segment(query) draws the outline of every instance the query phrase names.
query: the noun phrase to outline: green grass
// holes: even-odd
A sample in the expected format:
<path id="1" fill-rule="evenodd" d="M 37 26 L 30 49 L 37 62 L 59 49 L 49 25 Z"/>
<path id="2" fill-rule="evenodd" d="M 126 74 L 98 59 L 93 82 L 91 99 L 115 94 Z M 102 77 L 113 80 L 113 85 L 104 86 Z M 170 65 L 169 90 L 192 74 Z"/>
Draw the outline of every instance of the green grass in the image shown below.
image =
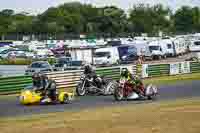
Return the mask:
<path id="1" fill-rule="evenodd" d="M 37 115 L 25 117 L 15 118 L 6 118 L 0 120 L 0 125 L 1 133 L 36 133 L 45 133 L 43 132 L 53 133 L 57 132 L 62 133 L 131 133 L 135 132 L 142 133 L 200 133 L 200 99 L 190 99 L 188 100 L 182 100 L 162 102 L 158 103 L 143 104 L 133 105 L 135 106 L 125 105 L 116 107 L 109 107 L 83 110 L 79 112 L 72 112 L 52 113 L 44 115 Z"/>
<path id="2" fill-rule="evenodd" d="M 194 74 L 186 74 L 182 75 L 170 76 L 158 77 L 146 79 L 144 79 L 144 83 L 146 84 L 150 84 L 151 83 L 157 85 L 163 85 L 172 84 L 182 81 L 189 81 L 196 80 L 200 80 L 200 73 L 196 73 Z"/>

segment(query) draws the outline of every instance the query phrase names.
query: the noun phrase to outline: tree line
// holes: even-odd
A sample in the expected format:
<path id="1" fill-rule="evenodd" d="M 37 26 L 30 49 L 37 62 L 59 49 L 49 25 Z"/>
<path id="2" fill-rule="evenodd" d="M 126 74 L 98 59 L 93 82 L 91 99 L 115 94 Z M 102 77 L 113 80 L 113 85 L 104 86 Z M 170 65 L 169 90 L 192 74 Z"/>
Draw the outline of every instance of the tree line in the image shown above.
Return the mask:
<path id="1" fill-rule="evenodd" d="M 158 32 L 161 31 L 167 34 L 174 34 L 183 33 L 181 34 L 196 32 L 200 31 L 200 7 L 192 7 L 184 6 L 180 8 L 174 12 L 167 7 L 165 7 L 161 4 L 152 6 L 143 4 L 133 6 L 128 12 L 128 13 L 121 9 L 117 7 L 113 6 L 109 6 L 98 8 L 88 4 L 82 4 L 78 2 L 73 2 L 71 3 L 66 3 L 57 7 L 52 7 L 48 9 L 44 12 L 38 15 L 34 16 L 29 14 L 25 12 L 20 13 L 16 13 L 12 10 L 8 9 L 2 10 L 0 13 L 0 35 L 3 36 L 11 33 L 18 34 L 23 34 L 27 35 L 34 34 L 50 34 L 54 35 L 57 34 L 77 34 L 75 35 L 84 34 L 90 34 L 94 35 L 99 34 L 106 34 L 113 35 L 129 33 L 133 33 L 137 35 L 143 33 L 147 33 L 154 36 L 158 35 Z"/>

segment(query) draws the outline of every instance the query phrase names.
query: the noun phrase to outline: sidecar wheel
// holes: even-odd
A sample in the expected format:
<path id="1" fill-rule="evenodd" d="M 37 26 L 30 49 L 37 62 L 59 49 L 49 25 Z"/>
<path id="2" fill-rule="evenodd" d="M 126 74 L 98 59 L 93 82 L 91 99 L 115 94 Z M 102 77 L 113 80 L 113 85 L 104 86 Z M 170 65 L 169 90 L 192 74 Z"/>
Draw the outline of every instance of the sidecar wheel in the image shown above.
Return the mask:
<path id="1" fill-rule="evenodd" d="M 63 97 L 63 102 L 62 100 L 61 104 L 67 104 L 71 103 L 71 99 L 70 98 L 66 93 Z"/>

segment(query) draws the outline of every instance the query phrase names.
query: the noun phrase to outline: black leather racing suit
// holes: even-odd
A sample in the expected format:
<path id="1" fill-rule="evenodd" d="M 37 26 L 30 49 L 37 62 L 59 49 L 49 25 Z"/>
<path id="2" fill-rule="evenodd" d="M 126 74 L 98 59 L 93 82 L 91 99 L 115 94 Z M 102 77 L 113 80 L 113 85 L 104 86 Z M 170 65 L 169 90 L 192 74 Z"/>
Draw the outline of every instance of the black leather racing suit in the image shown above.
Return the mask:
<path id="1" fill-rule="evenodd" d="M 51 79 L 47 79 L 46 81 L 46 85 L 45 89 L 47 92 L 46 93 L 49 98 L 53 101 L 57 100 L 56 99 L 56 93 L 57 87 L 55 86 L 57 86 L 55 81 Z"/>
<path id="2" fill-rule="evenodd" d="M 100 88 L 101 88 L 101 83 L 98 79 L 96 72 L 90 67 L 91 68 L 86 68 L 84 71 L 84 73 L 88 79 L 92 79 L 93 77 L 93 82 L 96 83 L 97 87 Z"/>

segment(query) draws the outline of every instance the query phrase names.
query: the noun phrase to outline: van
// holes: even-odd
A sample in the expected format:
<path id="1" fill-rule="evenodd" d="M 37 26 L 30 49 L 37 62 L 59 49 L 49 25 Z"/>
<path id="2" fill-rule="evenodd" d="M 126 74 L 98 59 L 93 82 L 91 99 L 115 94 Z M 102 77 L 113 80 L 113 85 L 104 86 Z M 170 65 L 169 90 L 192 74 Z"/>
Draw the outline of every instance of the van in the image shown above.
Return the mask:
<path id="1" fill-rule="evenodd" d="M 159 59 L 166 58 L 166 53 L 165 50 L 167 49 L 162 47 L 165 45 L 160 45 L 159 41 L 153 41 L 149 43 L 149 49 L 152 55 L 152 58 L 155 59 Z"/>
<path id="2" fill-rule="evenodd" d="M 130 63 L 138 59 L 137 53 L 137 49 L 133 46 L 129 45 L 123 45 L 115 47 L 100 48 L 95 50 L 93 58 L 94 60 L 94 65 L 106 65 L 106 66 L 110 65 L 119 64 L 123 64 Z"/>

